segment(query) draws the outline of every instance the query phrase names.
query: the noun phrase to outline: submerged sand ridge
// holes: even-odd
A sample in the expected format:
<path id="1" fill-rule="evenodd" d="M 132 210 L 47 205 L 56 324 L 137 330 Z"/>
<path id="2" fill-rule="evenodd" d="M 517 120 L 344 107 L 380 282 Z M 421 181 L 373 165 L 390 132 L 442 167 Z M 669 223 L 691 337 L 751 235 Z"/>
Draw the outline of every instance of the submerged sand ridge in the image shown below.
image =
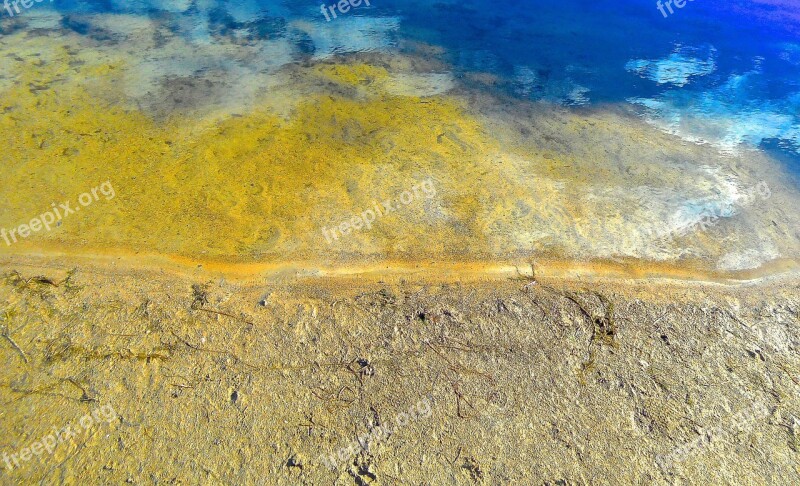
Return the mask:
<path id="1" fill-rule="evenodd" d="M 275 264 L 300 262 L 321 268 L 365 267 L 384 262 L 460 261 L 507 265 L 535 260 L 644 262 L 696 268 L 712 272 L 747 272 L 777 261 L 798 260 L 800 195 L 782 167 L 756 151 L 725 157 L 709 147 L 685 144 L 612 107 L 586 112 L 491 97 L 475 85 L 457 86 L 435 54 L 366 54 L 311 60 L 258 76 L 269 83 L 269 92 L 253 95 L 251 106 L 234 111 L 198 100 L 165 113 L 153 111 L 148 103 L 131 103 L 126 82 L 143 67 L 128 53 L 69 34 L 17 32 L 3 42 L 9 68 L 1 102 L 3 131 L 13 134 L 2 157 L 6 184 L 1 189 L 0 228 L 16 228 L 48 209 L 53 201 L 70 200 L 108 180 L 119 195 L 81 211 L 50 232 L 39 232 L 13 245 L 0 245 L 0 253 L 170 255 L 202 262 Z M 159 93 L 174 88 L 169 96 L 186 98 L 186 85 L 159 84 Z M 368 212 L 386 201 L 395 206 L 367 224 Z M 414 188 L 429 180 L 431 190 L 414 194 Z M 337 238 L 325 236 L 338 227 Z"/>

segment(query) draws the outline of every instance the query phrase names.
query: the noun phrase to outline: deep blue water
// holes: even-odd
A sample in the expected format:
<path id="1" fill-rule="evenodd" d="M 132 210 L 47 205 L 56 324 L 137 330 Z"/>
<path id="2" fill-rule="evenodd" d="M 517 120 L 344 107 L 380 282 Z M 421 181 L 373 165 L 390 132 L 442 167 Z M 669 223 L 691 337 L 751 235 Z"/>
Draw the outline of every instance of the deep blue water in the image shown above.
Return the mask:
<path id="1" fill-rule="evenodd" d="M 64 27 L 85 35 L 99 35 L 80 19 L 80 14 L 103 12 L 129 13 L 163 19 L 178 33 L 200 43 L 244 31 L 253 39 L 289 38 L 296 46 L 295 59 L 373 49 L 400 50 L 412 40 L 443 47 L 457 77 L 470 72 L 490 72 L 502 80 L 493 88 L 508 96 L 580 106 L 615 104 L 631 108 L 653 124 L 691 140 L 705 140 L 728 150 L 743 144 L 773 153 L 800 172 L 800 2 L 785 0 L 694 0 L 665 18 L 652 0 L 620 0 L 606 3 L 593 0 L 527 0 L 515 3 L 480 0 L 395 2 L 375 0 L 327 22 L 320 10 L 321 2 L 257 0 L 227 1 L 88 1 L 61 0 L 51 5 L 63 13 L 76 14 L 64 21 Z M 298 34 L 291 26 L 298 19 L 318 25 L 317 35 Z"/>

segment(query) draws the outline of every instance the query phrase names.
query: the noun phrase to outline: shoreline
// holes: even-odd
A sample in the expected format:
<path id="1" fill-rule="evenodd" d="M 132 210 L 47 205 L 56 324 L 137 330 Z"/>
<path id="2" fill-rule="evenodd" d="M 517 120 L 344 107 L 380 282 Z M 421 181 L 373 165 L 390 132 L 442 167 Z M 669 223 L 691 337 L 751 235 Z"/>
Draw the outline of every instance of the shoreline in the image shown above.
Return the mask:
<path id="1" fill-rule="evenodd" d="M 264 278 L 268 280 L 287 278 L 354 278 L 366 280 L 397 279 L 423 280 L 432 282 L 518 279 L 522 280 L 549 279 L 596 279 L 646 281 L 657 280 L 731 285 L 751 283 L 771 279 L 791 279 L 800 277 L 800 262 L 787 258 L 774 260 L 756 269 L 737 271 L 708 270 L 696 266 L 626 259 L 584 261 L 542 258 L 534 261 L 535 275 L 529 261 L 514 263 L 484 262 L 390 261 L 359 264 L 326 265 L 308 261 L 269 263 L 230 262 L 223 259 L 200 259 L 180 256 L 118 252 L 82 253 L 32 252 L 0 255 L 0 267 L 20 266 L 50 268 L 65 268 L 80 267 L 102 273 L 139 272 L 165 272 L 176 276 L 207 277 L 223 277 L 230 280 L 246 282 Z"/>

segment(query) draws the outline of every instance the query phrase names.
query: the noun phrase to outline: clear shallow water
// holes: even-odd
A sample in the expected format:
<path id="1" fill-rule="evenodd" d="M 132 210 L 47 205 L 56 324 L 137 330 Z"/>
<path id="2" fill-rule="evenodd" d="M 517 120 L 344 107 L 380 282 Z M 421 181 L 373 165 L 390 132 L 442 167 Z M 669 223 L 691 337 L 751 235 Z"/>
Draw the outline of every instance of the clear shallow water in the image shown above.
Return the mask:
<path id="1" fill-rule="evenodd" d="M 249 42 L 285 39 L 291 44 L 273 52 L 264 49 L 262 56 L 274 55 L 278 64 L 298 61 L 309 54 L 318 59 L 337 54 L 376 50 L 401 50 L 407 41 L 419 41 L 444 48 L 456 79 L 469 72 L 489 72 L 499 77 L 495 87 L 511 96 L 535 100 L 546 100 L 570 105 L 627 104 L 658 126 L 691 140 L 705 140 L 732 151 L 740 144 L 780 151 L 796 168 L 800 141 L 800 13 L 800 7 L 787 0 L 739 2 L 704 0 L 686 4 L 665 19 L 655 2 L 638 0 L 607 3 L 587 0 L 567 0 L 555 3 L 541 0 L 499 4 L 489 0 L 443 1 L 371 2 L 371 7 L 361 6 L 327 23 L 316 2 L 246 1 L 59 2 L 54 6 L 60 12 L 78 14 L 117 13 L 160 19 L 176 33 L 201 46 L 227 36 Z M 100 39 L 113 40 L 113 34 L 93 29 L 90 22 L 77 17 L 63 22 L 64 27 Z M 298 27 L 297 22 L 314 24 L 312 28 Z M 225 59 L 216 60 L 224 69 Z"/>
<path id="2" fill-rule="evenodd" d="M 720 2 L 698 0 L 664 18 L 654 3 L 625 1 L 609 4 L 577 0 L 500 5 L 489 1 L 372 3 L 327 21 L 316 2 L 65 2 L 37 4 L 12 18 L 3 17 L 0 50 L 3 129 L 12 134 L 3 161 L 6 178 L 0 226 L 10 229 L 40 212 L 54 197 L 71 198 L 112 178 L 121 195 L 106 209 L 83 213 L 55 231 L 34 235 L 14 248 L 107 248 L 252 261 L 308 260 L 325 262 L 442 259 L 506 261 L 541 255 L 570 259 L 633 259 L 683 264 L 699 260 L 721 270 L 740 270 L 799 255 L 798 185 L 783 169 L 798 170 L 800 85 L 800 9 L 786 1 Z M 436 185 L 435 196 L 375 222 L 375 227 L 331 243 L 329 228 L 430 178 Z M 693 224 L 719 211 L 722 222 L 700 232 Z M 764 181 L 772 198 L 746 199 Z"/>

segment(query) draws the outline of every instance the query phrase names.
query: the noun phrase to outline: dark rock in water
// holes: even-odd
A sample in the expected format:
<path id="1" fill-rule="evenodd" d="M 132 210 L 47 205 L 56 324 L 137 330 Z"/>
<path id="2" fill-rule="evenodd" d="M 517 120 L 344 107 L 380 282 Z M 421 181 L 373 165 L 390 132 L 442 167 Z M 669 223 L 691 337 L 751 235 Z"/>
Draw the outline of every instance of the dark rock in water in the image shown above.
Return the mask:
<path id="1" fill-rule="evenodd" d="M 244 27 L 248 29 L 250 33 L 251 39 L 255 40 L 260 39 L 274 39 L 286 36 L 286 30 L 287 22 L 284 18 L 278 17 L 263 17 L 254 21 L 245 23 Z"/>
<path id="2" fill-rule="evenodd" d="M 88 18 L 77 15 L 65 15 L 61 21 L 61 26 L 65 29 L 69 30 L 81 35 L 86 36 L 101 42 L 116 42 L 117 40 L 116 36 L 111 32 L 105 29 L 93 25 Z"/>
<path id="3" fill-rule="evenodd" d="M 245 22 L 238 22 L 225 10 L 221 8 L 217 8 L 210 11 L 208 16 L 209 28 L 212 34 L 220 37 L 237 37 L 251 40 L 277 39 L 285 36 L 286 32 L 287 22 L 284 18 L 264 16 L 254 20 Z M 240 36 L 241 31 L 246 31 L 246 35 Z"/>
<path id="4" fill-rule="evenodd" d="M 316 48 L 312 39 L 307 33 L 302 32 L 295 32 L 292 37 L 292 41 L 299 50 L 301 54 L 311 56 L 315 55 Z"/>

